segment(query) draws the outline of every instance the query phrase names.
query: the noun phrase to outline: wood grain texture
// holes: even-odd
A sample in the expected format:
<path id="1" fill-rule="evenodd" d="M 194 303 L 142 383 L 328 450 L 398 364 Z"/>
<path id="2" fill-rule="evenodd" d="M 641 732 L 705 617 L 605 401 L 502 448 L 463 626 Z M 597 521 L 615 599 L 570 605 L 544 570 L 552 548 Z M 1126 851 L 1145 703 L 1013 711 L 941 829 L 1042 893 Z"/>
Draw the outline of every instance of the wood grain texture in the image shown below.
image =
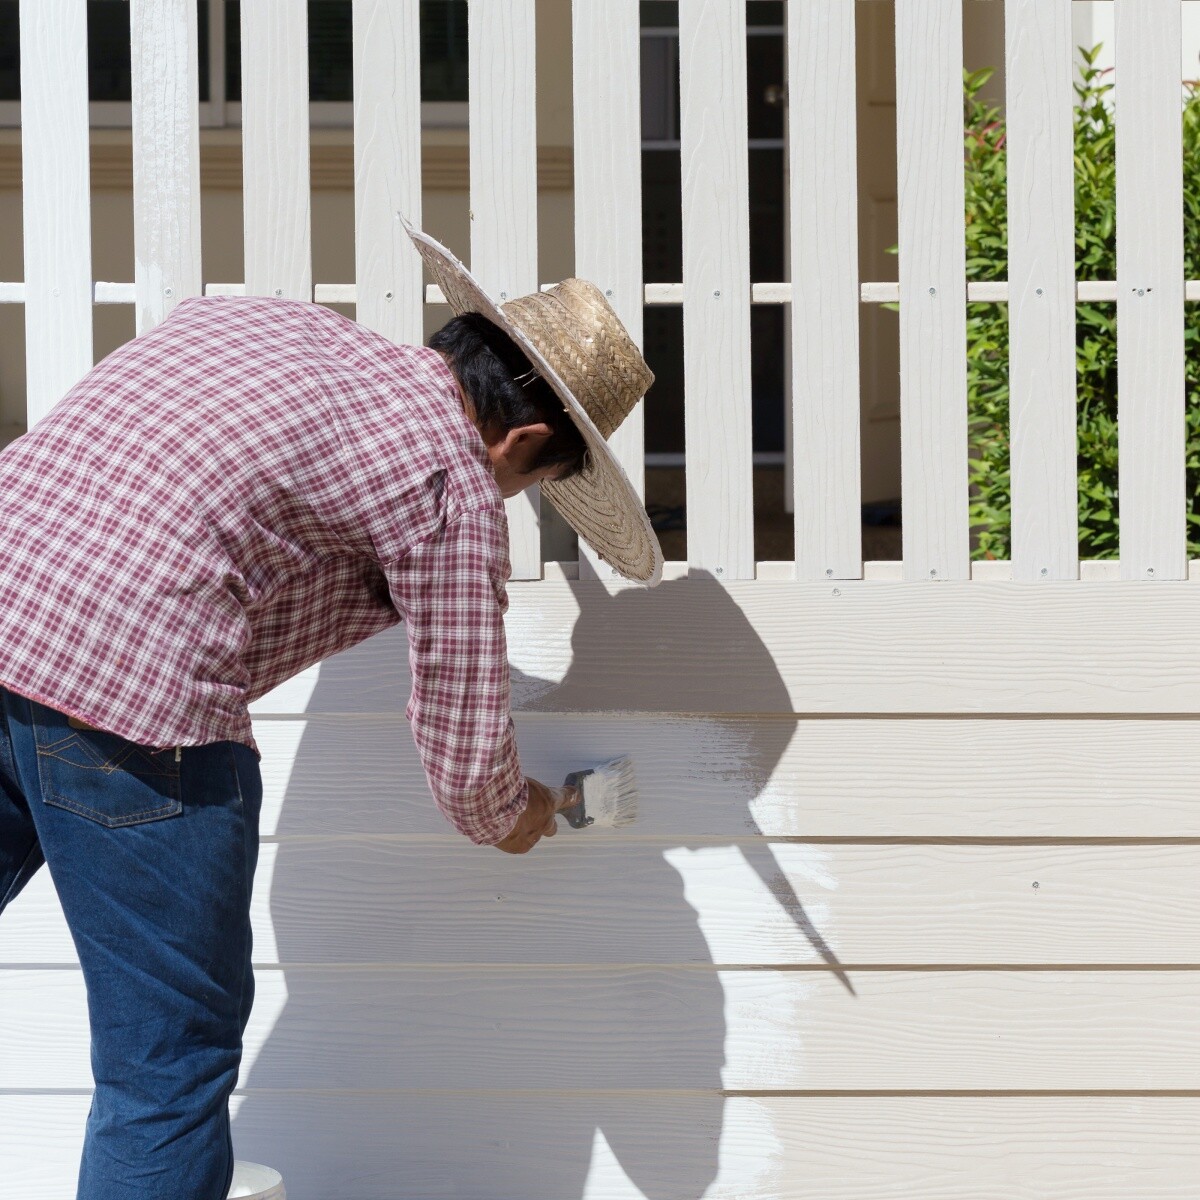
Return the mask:
<path id="1" fill-rule="evenodd" d="M 21 0 L 19 11 L 22 120 L 24 274 L 27 425 L 37 422 L 93 365 L 87 37 L 85 0 Z"/>
<path id="2" fill-rule="evenodd" d="M 1189 971 L 864 971 L 853 974 L 854 995 L 830 972 L 643 967 L 386 969 L 293 967 L 258 972 L 255 1010 L 248 1027 L 242 1087 L 297 1089 L 443 1088 L 625 1090 L 1194 1090 L 1200 1057 L 1200 1024 L 1195 1019 L 1196 975 Z M 0 1088 L 86 1088 L 91 1085 L 82 976 L 75 969 L 0 969 Z"/>
<path id="3" fill-rule="evenodd" d="M 625 845 L 632 840 L 753 840 L 759 837 L 818 838 L 1199 838 L 1200 814 L 1194 778 L 1198 732 L 1193 719 L 820 719 L 816 720 L 528 713 L 515 716 L 522 765 L 533 776 L 557 784 L 571 770 L 629 753 L 634 760 L 641 799 L 637 824 L 611 833 L 589 829 L 588 836 Z M 264 776 L 263 834 L 268 837 L 378 835 L 459 841 L 433 803 L 403 717 L 317 716 L 301 720 L 260 718 L 255 725 Z"/>
<path id="4" fill-rule="evenodd" d="M 802 580 L 862 577 L 859 417 L 860 412 L 855 0 L 822 0 L 792 7 L 788 27 L 790 229 L 792 296 L 792 415 L 796 577 Z"/>
<path id="5" fill-rule="evenodd" d="M 905 580 L 959 580 L 969 578 L 967 455 L 964 175 L 962 141 L 962 0 L 896 0 L 897 170 L 899 233 L 901 448 Z"/>
<path id="6" fill-rule="evenodd" d="M 311 215 L 310 211 L 307 11 L 304 0 L 274 0 L 270 3 L 241 5 L 242 101 L 246 294 L 312 300 Z"/>
<path id="7" fill-rule="evenodd" d="M 1182 154 L 1180 85 L 1181 15 L 1179 0 L 1120 0 L 1116 5 L 1115 53 L 1117 164 L 1117 310 L 1119 423 L 1120 554 L 1123 578 L 1165 580 L 1186 577 Z"/>
<path id="8" fill-rule="evenodd" d="M 240 1157 L 279 1166 L 291 1200 L 330 1200 L 354 1180 L 353 1200 L 403 1200 L 447 1193 L 468 1200 L 518 1195 L 529 1200 L 628 1200 L 640 1196 L 701 1196 L 714 1200 L 767 1196 L 788 1200 L 1191 1200 L 1200 1163 L 1200 1101 L 1188 1098 L 1058 1097 L 740 1097 L 616 1094 L 393 1093 L 378 1095 L 253 1092 L 234 1096 L 234 1139 Z M 72 1194 L 88 1095 L 0 1095 L 0 1153 L 8 1184 L 21 1200 L 58 1200 Z M 479 1152 L 462 1152 L 468 1138 Z"/>
<path id="9" fill-rule="evenodd" d="M 257 963 L 508 964 L 820 965 L 825 947 L 845 966 L 1191 964 L 1200 962 L 1200 846 L 832 846 L 767 843 L 675 845 L 595 840 L 565 829 L 517 870 L 498 853 L 457 844 L 349 839 L 329 842 L 291 839 L 262 846 L 253 912 Z M 77 962 L 48 872 L 42 871 L 5 913 L 0 964 Z"/>
<path id="10" fill-rule="evenodd" d="M 1075 335 L 1073 89 L 1072 0 L 1008 0 L 1006 15 L 1008 217 L 1013 578 L 1034 581 L 1078 578 Z"/>
<path id="11" fill-rule="evenodd" d="M 132 122 L 135 290 L 135 328 L 139 333 L 156 325 L 184 298 L 202 294 L 201 253 L 197 41 L 197 6 L 195 0 L 131 0 L 130 15 L 132 42 Z"/>
<path id="12" fill-rule="evenodd" d="M 536 28 L 534 0 L 474 0 L 468 7 L 471 271 L 491 297 L 501 303 L 538 290 L 537 246 L 536 78 L 535 73 Z M 538 579 L 541 575 L 540 495 L 536 486 L 507 501 L 513 579 Z"/>
<path id="13" fill-rule="evenodd" d="M 639 5 L 636 0 L 575 0 L 572 10 L 575 196 L 575 274 L 595 283 L 607 296 L 633 340 L 641 346 L 643 327 L 641 145 L 640 91 L 631 82 L 640 79 Z M 610 446 L 640 496 L 644 493 L 644 414 L 640 403 L 611 437 Z M 580 541 L 580 571 L 586 576 L 613 577 L 614 573 L 586 543 Z"/>
<path id="14" fill-rule="evenodd" d="M 420 259 L 397 216 L 401 214 L 420 229 L 422 195 L 419 0 L 368 0 L 353 7 L 354 65 L 355 236 L 356 320 L 398 343 L 423 344 L 423 274 Z"/>
<path id="15" fill-rule="evenodd" d="M 1200 588 L 1188 583 L 1134 587 L 1127 583 L 1055 583 L 1033 589 L 1018 583 L 965 583 L 926 588 L 870 581 L 830 585 L 758 581 L 724 586 L 700 579 L 668 581 L 651 590 L 609 587 L 599 581 L 564 581 L 512 586 L 507 626 L 516 708 L 525 711 L 742 713 L 1183 714 L 1200 712 L 1200 687 L 1193 664 L 1200 659 Z M 404 633 L 401 627 L 296 678 L 256 704 L 255 712 L 401 712 L 408 695 Z"/>
<path id="16" fill-rule="evenodd" d="M 679 7 L 683 270 L 683 296 L 687 535 L 687 560 L 692 567 L 733 580 L 754 577 L 751 452 L 749 221 L 747 135 L 746 15 L 744 5 L 717 0 L 681 0 Z"/>

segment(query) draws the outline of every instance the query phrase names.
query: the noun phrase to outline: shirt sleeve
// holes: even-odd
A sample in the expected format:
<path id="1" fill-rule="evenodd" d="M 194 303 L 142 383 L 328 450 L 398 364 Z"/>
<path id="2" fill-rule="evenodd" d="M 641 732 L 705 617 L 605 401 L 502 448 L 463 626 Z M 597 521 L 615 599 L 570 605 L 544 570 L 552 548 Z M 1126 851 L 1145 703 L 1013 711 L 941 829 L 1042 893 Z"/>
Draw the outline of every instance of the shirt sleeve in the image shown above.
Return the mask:
<path id="1" fill-rule="evenodd" d="M 510 683 L 503 615 L 507 608 L 506 584 L 510 569 L 503 512 L 485 509 L 468 512 L 448 523 L 441 535 L 418 545 L 400 560 L 385 567 L 391 595 L 407 626 L 412 689 L 407 711 L 414 737 L 437 806 L 458 830 L 478 844 L 494 845 L 509 833 L 528 803 L 528 790 L 518 757 L 510 711 Z"/>

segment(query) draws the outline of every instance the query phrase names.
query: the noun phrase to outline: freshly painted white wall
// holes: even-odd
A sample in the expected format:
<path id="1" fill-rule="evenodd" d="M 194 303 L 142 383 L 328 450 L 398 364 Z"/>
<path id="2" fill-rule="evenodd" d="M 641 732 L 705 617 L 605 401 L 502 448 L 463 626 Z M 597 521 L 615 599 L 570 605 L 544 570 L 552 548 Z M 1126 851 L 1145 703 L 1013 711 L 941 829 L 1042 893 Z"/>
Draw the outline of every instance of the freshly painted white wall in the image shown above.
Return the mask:
<path id="1" fill-rule="evenodd" d="M 472 846 L 447 827 L 430 800 L 402 715 L 407 686 L 402 630 L 311 669 L 255 705 L 265 775 L 264 842 L 254 913 L 259 991 L 234 1113 L 237 1153 L 282 1169 L 292 1200 L 393 1200 L 434 1195 L 590 1200 L 1036 1196 L 1053 1200 L 1164 1200 L 1186 1194 L 1200 1167 L 1200 1108 L 1192 1094 L 1200 1047 L 1194 1013 L 1200 882 L 1194 755 L 1196 585 L 1019 585 L 737 584 L 685 579 L 647 591 L 592 582 L 513 584 L 509 627 L 519 742 L 527 771 L 547 780 L 621 752 L 633 753 L 641 782 L 641 819 L 623 831 L 567 831 L 523 859 Z M 44 875 L 6 913 L 0 952 L 0 1163 L 21 1200 L 59 1200 L 70 1193 L 89 1084 L 83 996 L 72 946 Z M 1118 696 L 1136 700 L 1149 719 L 1079 715 L 1112 709 Z"/>

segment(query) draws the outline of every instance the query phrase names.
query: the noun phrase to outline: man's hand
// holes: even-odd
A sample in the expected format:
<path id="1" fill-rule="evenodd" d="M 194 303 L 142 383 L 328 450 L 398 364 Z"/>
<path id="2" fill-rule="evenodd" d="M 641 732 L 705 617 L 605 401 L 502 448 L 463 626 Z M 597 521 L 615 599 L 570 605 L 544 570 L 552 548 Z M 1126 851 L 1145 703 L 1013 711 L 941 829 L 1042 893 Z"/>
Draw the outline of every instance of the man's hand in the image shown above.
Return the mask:
<path id="1" fill-rule="evenodd" d="M 553 837 L 557 832 L 556 815 L 561 809 L 571 807 L 578 802 L 577 792 L 572 788 L 550 788 L 529 777 L 527 781 L 529 792 L 528 805 L 509 834 L 495 846 L 499 849 L 510 854 L 525 854 L 543 837 Z"/>

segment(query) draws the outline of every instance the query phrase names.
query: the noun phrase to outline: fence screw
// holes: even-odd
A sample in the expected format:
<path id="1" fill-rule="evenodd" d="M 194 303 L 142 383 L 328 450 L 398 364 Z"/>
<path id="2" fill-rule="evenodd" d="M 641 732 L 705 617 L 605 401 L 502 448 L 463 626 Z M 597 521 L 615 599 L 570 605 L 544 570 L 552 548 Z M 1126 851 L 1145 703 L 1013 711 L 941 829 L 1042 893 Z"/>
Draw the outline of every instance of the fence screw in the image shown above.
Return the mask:
<path id="1" fill-rule="evenodd" d="M 1040 288 L 1036 288 L 1036 295 L 1041 296 L 1044 294 L 1044 289 Z"/>
<path id="2" fill-rule="evenodd" d="M 934 579 L 937 575 L 937 569 L 930 569 L 929 576 Z"/>
<path id="3" fill-rule="evenodd" d="M 505 301 L 507 300 L 508 296 L 507 292 L 501 291 L 499 295 L 500 300 Z"/>
<path id="4" fill-rule="evenodd" d="M 1147 570 L 1147 575 L 1152 577 L 1155 573 L 1154 568 L 1150 567 Z"/>
<path id="5" fill-rule="evenodd" d="M 605 293 L 606 297 L 611 298 L 614 294 L 612 289 L 606 289 Z"/>
<path id="6" fill-rule="evenodd" d="M 169 287 L 164 289 L 164 296 L 167 298 L 171 298 L 173 295 L 173 288 Z"/>
<path id="7" fill-rule="evenodd" d="M 827 568 L 825 572 L 827 577 L 832 577 L 834 572 L 832 568 Z"/>
<path id="8" fill-rule="evenodd" d="M 1033 889 L 1038 889 L 1039 887 L 1039 883 L 1040 882 L 1034 881 L 1032 885 Z"/>
<path id="9" fill-rule="evenodd" d="M 840 589 L 834 588 L 832 592 L 833 596 L 837 597 L 841 595 Z"/>
<path id="10" fill-rule="evenodd" d="M 929 287 L 929 293 L 932 297 L 936 295 L 936 287 Z"/>
<path id="11" fill-rule="evenodd" d="M 715 574 L 719 575 L 723 574 L 723 567 L 717 566 L 715 569 Z"/>
<path id="12" fill-rule="evenodd" d="M 721 293 L 719 289 L 718 290 L 714 290 L 713 294 L 714 298 L 720 298 Z"/>
<path id="13" fill-rule="evenodd" d="M 384 293 L 384 299 L 390 302 L 393 298 L 394 294 L 393 291 L 389 290 Z"/>
<path id="14" fill-rule="evenodd" d="M 280 288 L 274 289 L 274 295 L 277 297 L 282 297 L 284 291 Z"/>
<path id="15" fill-rule="evenodd" d="M 1145 289 L 1135 289 L 1138 296 L 1145 296 Z"/>
<path id="16" fill-rule="evenodd" d="M 1042 567 L 1040 573 L 1042 577 L 1048 576 L 1048 568 Z"/>

